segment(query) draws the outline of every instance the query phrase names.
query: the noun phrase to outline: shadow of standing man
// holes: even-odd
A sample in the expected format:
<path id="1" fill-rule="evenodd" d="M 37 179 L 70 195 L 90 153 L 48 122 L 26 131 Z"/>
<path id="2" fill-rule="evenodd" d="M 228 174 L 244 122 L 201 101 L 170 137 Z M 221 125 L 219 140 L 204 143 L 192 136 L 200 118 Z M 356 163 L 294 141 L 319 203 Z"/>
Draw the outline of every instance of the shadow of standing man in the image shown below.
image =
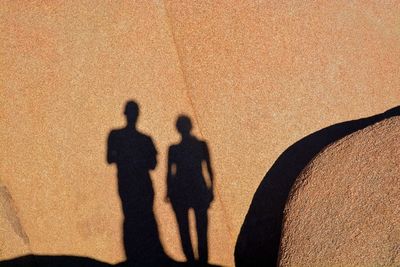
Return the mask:
<path id="1" fill-rule="evenodd" d="M 124 235 L 123 239 L 128 266 L 156 266 L 161 263 L 167 258 L 162 247 L 159 237 L 158 229 L 153 210 L 154 192 L 149 171 L 155 169 L 157 162 L 156 156 L 157 152 L 151 137 L 148 136 L 138 131 L 136 125 L 139 113 L 139 107 L 137 103 L 133 101 L 128 101 L 124 112 L 127 122 L 125 128 L 112 130 L 109 135 L 108 140 L 107 161 L 109 164 L 116 163 L 118 172 L 118 188 L 124 215 L 124 220 L 123 227 Z"/>
<path id="2" fill-rule="evenodd" d="M 167 192 L 166 201 L 170 201 L 176 216 L 180 234 L 183 251 L 187 259 L 188 263 L 195 263 L 195 258 L 190 236 L 189 225 L 189 210 L 193 209 L 195 215 L 198 245 L 198 262 L 205 265 L 208 263 L 208 242 L 207 238 L 208 232 L 208 209 L 213 199 L 213 184 L 214 180 L 207 143 L 198 139 L 191 134 L 192 124 L 188 116 L 182 115 L 177 118 L 176 127 L 181 136 L 181 141 L 177 144 L 169 147 L 168 156 L 167 187 Z M 209 181 L 208 186 L 203 173 L 203 167 L 207 170 Z"/>

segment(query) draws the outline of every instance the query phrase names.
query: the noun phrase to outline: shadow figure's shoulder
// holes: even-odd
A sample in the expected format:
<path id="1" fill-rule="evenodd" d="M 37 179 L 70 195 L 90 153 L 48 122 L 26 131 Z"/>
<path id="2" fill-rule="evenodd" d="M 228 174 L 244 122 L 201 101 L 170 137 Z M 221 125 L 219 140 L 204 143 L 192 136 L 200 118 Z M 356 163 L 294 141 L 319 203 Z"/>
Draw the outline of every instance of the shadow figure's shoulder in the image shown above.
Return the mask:
<path id="1" fill-rule="evenodd" d="M 198 140 L 200 145 L 204 148 L 208 149 L 208 145 L 207 141 L 199 139 L 200 140 Z"/>
<path id="2" fill-rule="evenodd" d="M 153 143 L 153 139 L 150 135 L 144 134 L 146 133 L 140 132 L 138 130 L 137 135 L 138 137 L 146 141 L 146 142 L 150 142 Z"/>
<path id="3" fill-rule="evenodd" d="M 126 128 L 115 128 L 117 129 L 112 129 L 109 134 L 109 136 L 115 136 L 124 135 L 126 132 L 127 131 Z"/>

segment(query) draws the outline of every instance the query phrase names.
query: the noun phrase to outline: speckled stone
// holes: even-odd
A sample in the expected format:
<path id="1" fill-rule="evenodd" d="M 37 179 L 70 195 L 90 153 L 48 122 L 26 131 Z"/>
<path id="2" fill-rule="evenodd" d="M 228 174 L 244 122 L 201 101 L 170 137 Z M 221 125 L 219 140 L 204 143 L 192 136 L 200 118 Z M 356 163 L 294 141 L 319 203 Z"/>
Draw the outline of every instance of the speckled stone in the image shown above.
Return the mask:
<path id="1" fill-rule="evenodd" d="M 122 213 L 116 185 L 115 167 L 107 164 L 105 159 L 106 141 L 109 131 L 124 125 L 123 106 L 127 100 L 134 99 L 141 105 L 138 127 L 153 138 L 158 151 L 158 164 L 152 175 L 156 196 L 154 209 L 159 224 L 160 238 L 168 255 L 177 260 L 184 260 L 175 219 L 170 205 L 164 202 L 167 148 L 180 138 L 173 126 L 178 115 L 184 112 L 193 118 L 195 134 L 208 142 L 216 177 L 215 200 L 210 211 L 209 245 L 211 263 L 232 266 L 234 262 L 233 252 L 237 237 L 253 196 L 265 173 L 284 150 L 303 136 L 334 123 L 379 113 L 398 104 L 400 100 L 400 6 L 395 2 L 336 1 L 332 2 L 292 1 L 150 1 L 0 1 L 0 131 L 1 135 L 0 166 L 1 186 L 6 187 L 14 201 L 21 227 L 29 238 L 29 247 L 33 254 L 55 255 L 64 254 L 90 257 L 113 264 L 125 259 L 122 242 Z M 14 257 L 18 250 L 0 249 L 0 259 Z"/>
<path id="2" fill-rule="evenodd" d="M 400 168 L 400 115 L 383 121 L 351 135 L 331 145 L 321 153 L 309 164 L 296 181 L 286 206 L 280 252 L 279 266 L 400 266 L 400 190 L 399 186 Z"/>

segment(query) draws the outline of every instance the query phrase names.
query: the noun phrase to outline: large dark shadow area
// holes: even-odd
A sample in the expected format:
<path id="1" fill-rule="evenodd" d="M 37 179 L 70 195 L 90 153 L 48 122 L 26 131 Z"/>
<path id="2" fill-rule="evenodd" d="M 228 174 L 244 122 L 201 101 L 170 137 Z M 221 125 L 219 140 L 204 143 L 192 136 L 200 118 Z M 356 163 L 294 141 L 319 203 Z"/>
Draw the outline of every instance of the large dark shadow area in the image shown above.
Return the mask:
<path id="1" fill-rule="evenodd" d="M 283 152 L 266 174 L 256 191 L 237 240 L 235 250 L 235 262 L 237 267 L 246 266 L 276 266 L 279 249 L 284 208 L 292 186 L 300 173 L 312 159 L 328 145 L 350 134 L 380 121 L 391 117 L 400 115 L 400 105 L 381 114 L 365 118 L 339 123 L 320 130 L 305 137 L 292 145 Z"/>
<path id="2" fill-rule="evenodd" d="M 72 266 L 81 267 L 109 267 L 114 265 L 109 264 L 89 258 L 85 257 L 74 256 L 60 255 L 55 256 L 45 255 L 34 255 L 31 254 L 23 256 L 17 258 L 3 261 L 0 262 L 0 267 L 74 267 Z"/>
<path id="3" fill-rule="evenodd" d="M 86 257 L 73 256 L 69 255 L 37 255 L 29 254 L 14 259 L 6 260 L 0 262 L 0 267 L 145 267 L 149 266 L 160 267 L 188 267 L 197 266 L 199 265 L 182 262 L 171 261 L 166 264 L 159 263 L 151 265 L 147 265 L 135 264 L 127 261 L 119 263 L 114 265 Z M 212 267 L 218 267 L 220 266 L 214 265 L 206 265 Z"/>

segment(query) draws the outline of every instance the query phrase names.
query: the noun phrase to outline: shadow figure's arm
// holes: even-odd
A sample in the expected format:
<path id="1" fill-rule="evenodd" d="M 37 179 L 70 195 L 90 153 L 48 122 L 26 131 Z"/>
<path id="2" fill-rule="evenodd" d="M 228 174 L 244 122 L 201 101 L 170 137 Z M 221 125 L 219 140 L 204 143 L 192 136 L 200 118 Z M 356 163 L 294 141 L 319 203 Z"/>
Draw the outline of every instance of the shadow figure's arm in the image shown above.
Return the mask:
<path id="1" fill-rule="evenodd" d="M 214 174 L 213 169 L 211 163 L 210 155 L 209 150 L 207 144 L 208 143 L 204 143 L 204 153 L 205 159 L 204 159 L 206 163 L 207 170 L 210 180 L 210 190 L 213 191 L 214 181 Z"/>
<path id="2" fill-rule="evenodd" d="M 157 164 L 157 153 L 158 153 L 153 141 L 151 140 L 153 139 L 149 138 L 149 142 L 148 148 L 149 154 L 148 163 L 148 167 L 150 170 L 154 170 Z"/>
<path id="3" fill-rule="evenodd" d="M 111 132 L 108 137 L 107 144 L 107 161 L 109 164 L 116 163 L 117 159 L 117 151 L 116 146 L 115 137 L 113 132 Z"/>

